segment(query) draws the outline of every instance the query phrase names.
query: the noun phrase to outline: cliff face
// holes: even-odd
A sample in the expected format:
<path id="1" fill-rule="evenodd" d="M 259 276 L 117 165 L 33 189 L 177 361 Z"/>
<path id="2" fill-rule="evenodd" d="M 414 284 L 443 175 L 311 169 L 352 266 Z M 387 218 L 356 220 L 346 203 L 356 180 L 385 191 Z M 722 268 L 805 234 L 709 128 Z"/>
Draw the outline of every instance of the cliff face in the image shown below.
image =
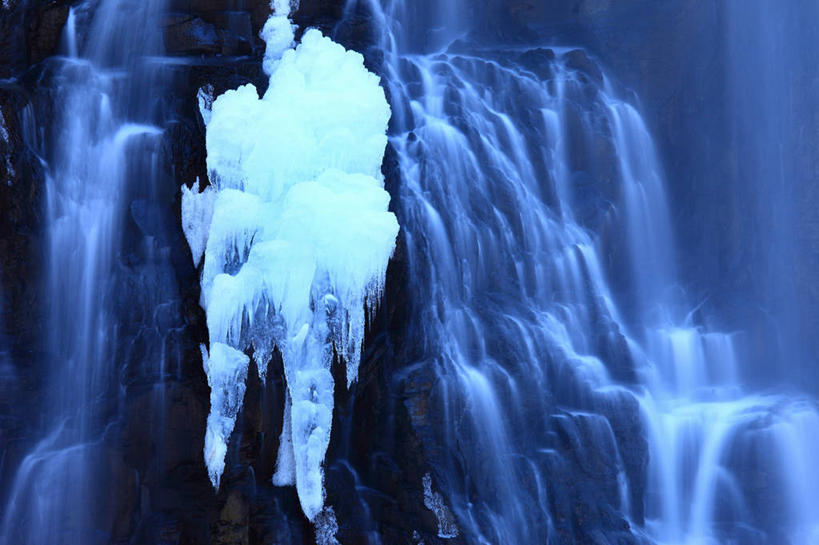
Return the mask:
<path id="1" fill-rule="evenodd" d="M 6 459 L 0 466 L 0 480 L 10 483 L 15 470 L 31 441 L 31 434 L 38 425 L 37 408 L 43 397 L 43 369 L 45 358 L 40 340 L 44 331 L 44 317 L 49 303 L 43 300 L 41 287 L 44 255 L 42 225 L 45 171 L 38 157 L 39 145 L 36 136 L 24 128 L 36 124 L 33 101 L 39 78 L 47 70 L 42 60 L 57 49 L 61 29 L 68 12 L 67 3 L 41 2 L 31 5 L 13 1 L 0 15 L 0 149 L 4 159 L 0 161 L 0 206 L 3 212 L 0 224 L 0 281 L 2 285 L 3 365 L 1 384 L 3 417 L 0 421 L 0 444 Z"/>
<path id="2" fill-rule="evenodd" d="M 124 228 L 124 250 L 118 258 L 116 311 L 122 326 L 117 356 L 120 363 L 119 392 L 108 392 L 101 401 L 111 419 L 102 444 L 94 453 L 99 485 L 94 508 L 97 531 L 105 543 L 232 543 L 263 542 L 260 518 L 275 518 L 274 527 L 294 536 L 293 542 L 311 539 L 312 529 L 303 522 L 291 490 L 256 491 L 245 465 L 215 495 L 208 481 L 201 455 L 209 397 L 197 345 L 206 335 L 195 289 L 199 282 L 179 226 L 178 184 L 204 174 L 204 130 L 196 108 L 196 90 L 209 82 L 219 91 L 259 78 L 262 43 L 256 36 L 270 9 L 267 2 L 259 1 L 242 10 L 229 10 L 226 2 L 175 2 L 163 22 L 168 53 L 186 60 L 167 69 L 166 93 L 156 98 L 168 120 L 162 162 L 165 182 L 159 194 L 147 199 L 135 190 Z M 44 183 L 47 170 L 40 158 L 49 143 L 43 141 L 53 117 L 54 68 L 48 57 L 57 53 L 70 2 L 12 0 L 0 13 L 0 152 L 7 161 L 0 161 L 0 254 L 4 328 L 0 382 L 3 418 L 0 422 L 0 481 L 7 484 L 0 493 L 5 501 L 16 470 L 43 430 L 38 413 L 45 397 L 48 354 L 44 352 L 49 301 L 44 299 Z M 236 461 L 252 459 L 271 469 L 273 460 L 260 454 L 258 436 L 277 420 L 266 417 L 276 409 L 249 402 L 245 415 L 247 426 L 235 448 L 251 451 Z M 280 392 L 271 384 L 267 401 L 276 407 Z M 276 494 L 279 498 L 287 515 L 277 513 Z M 247 396 L 262 397 L 258 383 Z M 316 7 L 317 13 L 332 13 L 332 7 Z M 270 430 L 268 437 L 277 438 L 279 430 Z"/>

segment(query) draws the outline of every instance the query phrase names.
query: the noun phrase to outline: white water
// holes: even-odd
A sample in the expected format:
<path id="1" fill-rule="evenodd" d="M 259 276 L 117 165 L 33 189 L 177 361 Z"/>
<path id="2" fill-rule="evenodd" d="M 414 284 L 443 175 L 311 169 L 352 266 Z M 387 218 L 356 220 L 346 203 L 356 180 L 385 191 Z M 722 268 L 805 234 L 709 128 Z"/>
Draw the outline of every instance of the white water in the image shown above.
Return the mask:
<path id="1" fill-rule="evenodd" d="M 574 221 L 572 207 L 556 195 L 572 191 L 567 174 L 563 127 L 567 88 L 578 93 L 580 86 L 574 75 L 556 62 L 554 80 L 548 84 L 513 65 L 506 65 L 471 54 L 403 54 L 394 50 L 387 66 L 396 119 L 392 141 L 399 154 L 402 179 L 401 200 L 413 277 L 422 306 L 416 338 L 428 359 L 421 363 L 436 380 L 428 411 L 440 414 L 433 435 L 447 454 L 432 476 L 445 497 L 438 509 L 451 509 L 466 540 L 478 543 L 535 543 L 555 539 L 549 493 L 552 467 L 560 464 L 550 432 L 554 401 L 549 393 L 555 383 L 567 388 L 559 394 L 567 407 L 594 407 L 630 394 L 613 385 L 603 362 L 596 355 L 594 332 L 601 320 L 611 323 L 616 313 L 591 236 Z M 601 449 L 617 449 L 607 420 L 599 415 L 574 410 L 561 416 L 564 427 L 588 430 Z M 628 485 L 616 469 L 611 500 L 627 510 Z M 397 12 L 383 18 L 404 21 Z M 548 145 L 530 147 L 532 140 Z"/>
<path id="2" fill-rule="evenodd" d="M 748 505 L 767 501 L 750 491 L 748 481 L 758 472 L 765 473 L 769 490 L 763 493 L 781 495 L 785 505 L 775 524 L 776 535 L 761 539 L 791 539 L 793 543 L 814 543 L 819 537 L 819 514 L 812 491 L 819 488 L 816 471 L 806 471 L 802 462 L 814 449 L 819 432 L 819 416 L 813 403 L 785 395 L 746 392 L 742 385 L 741 363 L 737 361 L 733 335 L 698 328 L 676 312 L 685 301 L 677 301 L 654 286 L 673 286 L 671 240 L 659 165 L 647 134 L 635 109 L 611 108 L 611 112 L 625 195 L 625 211 L 629 225 L 629 239 L 634 267 L 650 278 L 637 282 L 645 353 L 634 354 L 637 361 L 643 361 L 642 375 L 645 389 L 640 398 L 652 451 L 646 503 L 650 531 L 661 543 L 680 544 L 722 543 L 732 538 L 741 543 L 762 537 L 748 535 L 771 528 L 760 527 L 760 508 Z M 627 125 L 638 128 L 630 135 L 621 129 Z M 793 486 L 794 479 L 803 483 L 803 488 Z M 750 460 L 750 466 L 743 466 L 743 460 Z M 801 428 L 802 436 L 793 432 Z"/>
<path id="3" fill-rule="evenodd" d="M 382 4 L 362 0 L 347 2 L 348 14 L 365 6 L 380 20 L 395 121 L 391 142 L 400 156 L 402 212 L 416 294 L 422 302 L 415 339 L 423 343 L 421 366 L 437 377 L 429 402 L 441 415 L 431 433 L 447 455 L 433 460 L 435 478 L 470 543 L 531 543 L 557 539 L 548 486 L 558 454 L 550 444 L 551 414 L 575 407 L 559 417 L 567 427 L 581 426 L 600 448 L 615 451 L 616 466 L 623 463 L 608 421 L 632 391 L 638 400 L 650 454 L 645 495 L 635 499 L 645 507 L 646 525 L 632 521 L 632 532 L 666 544 L 767 543 L 811 544 L 819 540 L 819 481 L 808 461 L 819 437 L 819 417 L 814 402 L 797 395 L 746 391 L 733 334 L 709 330 L 686 315 L 694 309 L 677 282 L 664 178 L 649 132 L 635 107 L 619 100 L 609 85 L 567 67 L 569 55 L 561 52 L 542 81 L 519 56 L 527 50 L 482 49 L 476 45 L 445 45 L 459 36 L 466 17 L 454 1 L 439 4 L 441 13 L 459 12 L 459 23 L 442 15 L 423 40 L 413 26 L 423 8 L 398 0 Z M 585 138 L 607 138 L 616 157 L 616 190 L 601 223 L 584 222 L 574 156 L 569 144 L 574 104 L 583 108 Z M 607 498 L 627 520 L 633 517 L 628 476 L 616 467 L 617 492 Z M 617 350 L 619 333 L 624 333 L 637 382 L 612 367 L 625 358 Z M 612 265 L 612 232 L 620 257 L 627 268 Z M 586 445 L 579 439 L 574 451 L 584 457 Z M 614 298 L 607 277 L 619 288 Z"/>
<path id="4" fill-rule="evenodd" d="M 104 0 L 92 10 L 84 4 L 70 11 L 64 33 L 63 56 L 55 73 L 53 144 L 48 147 L 45 214 L 47 232 L 46 281 L 45 294 L 52 311 L 45 329 L 49 363 L 45 401 L 42 406 L 42 437 L 20 465 L 0 522 L 0 542 L 27 545 L 107 542 L 110 528 L 98 528 L 99 514 L 109 507 L 100 502 L 100 465 L 105 458 L 105 431 L 111 411 L 116 409 L 120 368 L 116 364 L 117 325 L 112 305 L 117 256 L 120 243 L 129 177 L 134 164 L 149 164 L 162 132 L 147 122 L 152 108 L 149 73 L 139 65 L 140 56 L 159 52 L 154 19 L 164 2 L 148 0 L 134 4 L 121 0 Z M 81 19 L 89 28 L 84 44 L 78 43 L 77 25 Z"/>

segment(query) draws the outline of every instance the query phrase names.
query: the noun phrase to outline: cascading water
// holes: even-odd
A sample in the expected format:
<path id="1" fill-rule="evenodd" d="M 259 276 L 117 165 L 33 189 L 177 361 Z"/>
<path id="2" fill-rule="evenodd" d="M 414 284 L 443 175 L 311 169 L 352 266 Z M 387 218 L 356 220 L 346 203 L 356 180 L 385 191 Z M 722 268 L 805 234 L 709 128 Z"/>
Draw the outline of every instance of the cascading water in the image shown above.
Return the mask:
<path id="1" fill-rule="evenodd" d="M 756 377 L 762 384 L 788 379 L 816 392 L 816 311 L 811 297 L 815 258 L 811 240 L 814 206 L 808 197 L 815 186 L 815 172 L 810 157 L 815 145 L 809 136 L 814 133 L 811 115 L 817 108 L 815 48 L 819 35 L 812 22 L 819 18 L 819 3 L 804 0 L 782 3 L 729 0 L 723 5 L 725 54 L 728 60 L 725 71 L 727 124 L 726 144 L 731 150 L 731 161 L 744 196 L 741 222 L 753 275 L 747 280 L 751 297 L 765 311 L 765 324 L 759 330 L 750 363 L 758 366 Z"/>
<path id="2" fill-rule="evenodd" d="M 48 543 L 107 543 L 109 529 L 96 526 L 107 508 L 103 483 L 98 481 L 105 458 L 106 428 L 118 408 L 121 368 L 117 362 L 117 320 L 113 311 L 118 274 L 117 267 L 129 187 L 133 183 L 151 185 L 150 157 L 155 154 L 161 130 L 151 124 L 155 102 L 150 92 L 154 71 L 141 58 L 162 52 L 156 22 L 163 0 L 107 0 L 83 4 L 70 11 L 63 35 L 65 56 L 55 59 L 53 103 L 54 125 L 44 145 L 48 172 L 46 184 L 47 286 L 50 314 L 45 345 L 50 359 L 45 401 L 41 409 L 41 438 L 21 463 L 9 495 L 0 526 L 0 542 L 33 545 Z M 81 42 L 77 30 L 80 25 L 88 30 Z"/>
<path id="3" fill-rule="evenodd" d="M 421 308 L 414 337 L 424 345 L 415 371 L 436 377 L 428 411 L 442 415 L 439 428 L 431 431 L 444 454 L 432 458 L 431 486 L 442 491 L 468 543 L 559 543 L 561 533 L 570 532 L 553 483 L 558 474 L 576 469 L 564 456 L 568 441 L 581 457 L 597 449 L 608 463 L 598 499 L 611 518 L 627 517 L 633 500 L 626 472 L 639 472 L 632 459 L 625 463 L 617 447 L 621 424 L 605 417 L 630 401 L 630 393 L 614 384 L 602 360 L 605 354 L 628 354 L 612 297 L 605 282 L 593 236 L 576 219 L 569 156 L 569 121 L 577 122 L 581 137 L 594 131 L 593 121 L 581 119 L 585 105 L 604 113 L 606 105 L 590 80 L 567 66 L 567 59 L 546 49 L 485 49 L 461 40 L 443 51 L 416 53 L 401 48 L 418 46 L 410 36 L 385 29 L 385 43 L 392 43 L 386 69 L 395 111 L 392 142 L 400 157 L 402 216 L 416 298 L 430 302 Z M 385 10 L 369 5 L 385 23 L 398 21 L 412 29 L 410 7 L 397 1 Z M 612 535 L 628 536 L 627 524 L 620 518 L 619 529 L 607 528 Z M 452 521 L 442 520 L 439 528 L 452 527 Z"/>
<path id="4" fill-rule="evenodd" d="M 418 25 L 428 14 L 458 12 L 462 28 L 466 11 L 454 1 L 436 9 L 398 0 L 387 3 L 348 1 L 347 14 L 370 9 L 381 24 L 386 76 L 394 111 L 391 142 L 398 154 L 401 179 L 399 219 L 405 230 L 414 295 L 421 303 L 414 327 L 418 362 L 409 373 L 435 377 L 428 410 L 442 415 L 432 433 L 432 484 L 441 490 L 466 540 L 478 543 L 608 542 L 649 539 L 662 543 L 817 543 L 816 473 L 807 463 L 819 433 L 819 416 L 812 401 L 793 395 L 745 392 L 733 334 L 707 330 L 676 281 L 672 238 L 662 173 L 649 132 L 636 109 L 619 99 L 593 63 L 577 50 L 489 47 L 442 17 L 430 25 Z M 582 536 L 567 534 L 566 491 L 553 484 L 590 450 L 607 451 L 608 478 L 599 482 L 598 516 L 615 508 L 624 521 Z M 643 430 L 627 437 L 616 415 L 627 413 L 637 397 Z M 632 452 L 641 434 L 648 440 L 649 464 Z M 590 176 L 609 184 L 597 194 L 587 181 Z"/>
<path id="5" fill-rule="evenodd" d="M 236 73 L 211 80 L 224 89 L 253 72 L 250 58 L 163 58 L 156 20 L 165 4 L 160 0 L 88 0 L 68 12 L 61 56 L 42 61 L 38 93 L 50 93 L 45 109 L 36 99 L 6 128 L 16 105 L 0 110 L 0 151 L 16 146 L 17 128 L 45 171 L 46 293 L 51 315 L 39 348 L 44 350 L 43 400 L 30 403 L 42 410 L 13 441 L 32 441 L 27 456 L 0 444 L 0 475 L 15 475 L 2 484 L 0 544 L 293 541 L 313 532 L 318 543 L 557 543 L 819 545 L 819 474 L 810 456 L 819 447 L 819 414 L 814 399 L 784 389 L 759 391 L 754 373 L 764 363 L 744 361 L 767 338 L 750 344 L 744 332 L 722 332 L 710 325 L 721 323 L 712 307 L 692 298 L 678 275 L 669 198 L 655 145 L 639 111 L 585 50 L 541 45 L 529 36 L 505 36 L 489 19 L 497 0 L 347 0 L 343 15 L 355 42 L 376 26 L 378 43 L 366 56 L 369 70 L 381 70 L 393 116 L 386 164 L 393 208 L 402 228 L 395 268 L 406 266 L 408 294 L 402 292 L 374 316 L 397 226 L 388 210 L 379 165 L 389 115 L 377 78 L 365 69 L 361 58 L 308 30 L 295 52 L 288 0 L 275 1 L 263 35 L 270 86 L 263 99 L 248 85 L 215 99 L 205 87 L 201 94 L 212 189 L 182 190 L 182 216 L 195 264 L 203 252 L 209 350 L 204 360 L 212 401 L 202 461 L 205 375 L 182 378 L 203 324 L 193 310 L 183 308 L 175 281 L 192 282 L 171 194 L 188 178 L 159 185 L 159 147 L 164 126 L 158 66 L 197 66 L 179 75 L 193 86 L 205 64 Z M 736 121 L 728 130 L 737 148 L 752 155 L 737 177 L 753 176 L 755 234 L 764 250 L 753 257 L 751 292 L 776 320 L 783 368 L 790 360 L 807 376 L 797 284 L 779 284 L 803 259 L 794 238 L 794 139 L 787 134 L 807 99 L 794 100 L 786 79 L 803 70 L 812 31 L 796 39 L 787 32 L 808 10 L 809 0 L 796 0 L 785 9 L 761 2 L 726 2 L 728 52 L 739 60 L 727 68 Z M 247 52 L 255 15 L 205 2 L 191 18 L 178 1 L 168 25 L 194 51 L 239 49 L 230 28 L 216 30 L 210 21 L 236 20 Z M 251 349 L 261 378 L 277 345 L 285 380 L 268 377 L 267 394 L 284 384 L 284 425 L 256 422 L 260 381 L 249 375 Z M 385 348 L 375 339 L 362 359 L 363 384 L 353 384 L 366 323 L 406 311 Z M 25 394 L 5 395 L 18 386 L 17 362 L 0 334 L 0 413 Z M 163 436 L 197 437 L 188 449 L 163 449 Z M 407 442 L 360 436 L 407 430 Z M 9 151 L 0 165 L 8 173 L 24 163 Z M 608 2 L 581 2 L 583 11 L 604 12 Z M 271 491 L 271 485 L 297 484 L 297 492 Z M 386 372 L 373 363 L 397 355 Z M 35 120 L 53 119 L 53 127 L 41 131 Z M 349 366 L 335 375 L 340 352 Z"/>
<path id="6" fill-rule="evenodd" d="M 653 285 L 646 281 L 637 284 L 641 324 L 633 330 L 643 345 L 632 344 L 643 385 L 640 399 L 650 446 L 651 460 L 646 498 L 648 527 L 658 542 L 699 544 L 732 542 L 745 543 L 764 542 L 772 538 L 782 542 L 815 543 L 817 519 L 812 494 L 805 492 L 819 483 L 801 461 L 813 450 L 819 416 L 811 401 L 779 395 L 745 393 L 733 335 L 710 331 L 693 323 L 693 318 L 682 313 L 686 302 L 674 297 L 674 289 L 664 293 L 642 287 Z M 667 257 L 672 247 L 659 169 L 651 141 L 635 109 L 611 106 L 610 115 L 624 192 L 624 213 L 628 220 L 632 263 L 656 285 L 675 286 L 675 280 Z M 769 489 L 763 492 L 749 488 L 753 473 L 765 472 Z M 793 487 L 794 474 L 808 485 L 803 489 Z M 781 495 L 782 506 L 769 498 Z"/>

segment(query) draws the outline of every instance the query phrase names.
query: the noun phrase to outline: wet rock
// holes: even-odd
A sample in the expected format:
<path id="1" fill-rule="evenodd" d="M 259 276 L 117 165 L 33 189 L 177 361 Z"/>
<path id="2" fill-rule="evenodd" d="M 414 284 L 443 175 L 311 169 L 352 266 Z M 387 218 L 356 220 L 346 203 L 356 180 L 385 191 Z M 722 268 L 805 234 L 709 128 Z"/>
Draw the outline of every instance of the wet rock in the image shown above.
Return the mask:
<path id="1" fill-rule="evenodd" d="M 244 11 L 213 11 L 202 15 L 204 19 L 220 29 L 223 42 L 223 53 L 228 55 L 235 54 L 250 54 L 254 43 L 259 44 L 258 31 L 254 31 L 251 13 Z"/>
<path id="2" fill-rule="evenodd" d="M 311 26 L 320 29 L 324 34 L 329 34 L 337 24 L 348 24 L 341 20 L 346 2 L 342 0 L 311 0 L 304 2 L 300 2 L 298 10 L 293 15 L 292 20 L 303 29 Z M 360 30 L 364 32 L 372 32 L 372 25 L 365 25 L 370 28 L 361 27 L 363 17 L 365 21 L 369 20 L 365 12 L 358 11 L 358 15 L 353 18 Z M 343 38 L 339 38 L 345 46 L 352 48 L 356 45 L 361 45 Z"/>
<path id="3" fill-rule="evenodd" d="M 219 519 L 215 526 L 213 538 L 214 544 L 223 545 L 247 545 L 249 541 L 249 535 L 248 530 L 250 509 L 247 501 L 238 490 L 232 490 L 228 495 L 227 500 L 219 515 Z"/>
<path id="4" fill-rule="evenodd" d="M 25 27 L 23 23 L 23 11 L 17 4 L 11 9 L 0 14 L 0 78 L 7 78 L 11 76 L 17 68 L 24 64 L 26 52 L 25 49 L 26 40 Z"/>
<path id="5" fill-rule="evenodd" d="M 190 54 L 213 54 L 222 52 L 223 43 L 215 27 L 200 18 L 183 14 L 172 14 L 167 17 L 163 27 L 165 48 L 169 54 L 183 55 Z"/>
<path id="6" fill-rule="evenodd" d="M 631 511 L 631 520 L 637 524 L 644 524 L 644 498 L 649 460 L 648 444 L 643 432 L 643 422 L 638 402 L 631 393 L 623 391 L 619 395 L 613 396 L 601 405 L 598 410 L 607 417 L 616 440 L 621 460 L 627 476 L 629 487 L 629 500 Z"/>
<path id="7" fill-rule="evenodd" d="M 603 76 L 598 63 L 589 58 L 587 52 L 581 49 L 574 49 L 564 54 L 563 57 L 567 68 L 578 71 L 583 77 L 590 78 L 597 86 L 602 85 L 603 81 Z"/>
<path id="8" fill-rule="evenodd" d="M 61 37 L 62 31 L 68 16 L 69 8 L 68 2 L 60 1 L 50 2 L 40 10 L 29 27 L 29 62 L 36 63 L 56 52 Z"/>
<path id="9" fill-rule="evenodd" d="M 251 32 L 249 14 L 240 12 L 228 12 L 221 11 L 210 14 L 208 18 L 211 22 L 199 17 L 183 13 L 170 14 L 166 18 L 163 30 L 164 40 L 167 53 L 174 55 L 225 55 L 229 56 L 247 54 L 251 52 L 254 38 Z"/>
<path id="10" fill-rule="evenodd" d="M 542 80 L 547 80 L 553 76 L 552 68 L 555 57 L 554 51 L 550 49 L 540 48 L 534 48 L 528 50 L 520 55 L 517 60 L 520 65 L 533 73 Z"/>
<path id="11" fill-rule="evenodd" d="M 0 87 L 0 109 L 3 113 L 5 138 L 0 139 L 0 207 L 3 211 L 0 221 L 0 280 L 10 319 L 4 320 L 10 338 L 22 347 L 34 347 L 43 329 L 43 315 L 37 310 L 43 310 L 39 303 L 41 296 L 38 283 L 42 261 L 42 234 L 39 230 L 42 212 L 45 172 L 39 159 L 23 140 L 22 113 L 29 105 L 28 96 L 19 88 L 5 90 Z"/>

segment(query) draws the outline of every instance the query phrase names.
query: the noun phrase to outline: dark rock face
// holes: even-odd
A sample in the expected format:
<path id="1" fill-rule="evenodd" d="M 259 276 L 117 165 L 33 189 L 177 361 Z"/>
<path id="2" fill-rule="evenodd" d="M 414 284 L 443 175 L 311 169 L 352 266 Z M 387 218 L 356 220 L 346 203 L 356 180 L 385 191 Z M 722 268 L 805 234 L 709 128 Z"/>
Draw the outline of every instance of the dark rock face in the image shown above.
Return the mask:
<path id="1" fill-rule="evenodd" d="M 6 78 L 21 71 L 55 53 L 60 42 L 62 29 L 68 15 L 70 2 L 66 0 L 11 0 L 9 9 L 3 8 L 0 12 L 0 78 Z"/>
<path id="2" fill-rule="evenodd" d="M 89 453 L 99 471 L 99 509 L 93 513 L 96 531 L 110 543 L 161 543 L 170 544 L 310 542 L 313 529 L 303 520 L 294 491 L 270 486 L 258 491 L 252 462 L 260 467 L 260 483 L 269 483 L 278 440 L 276 409 L 282 402 L 281 384 L 266 388 L 251 384 L 243 424 L 235 435 L 231 456 L 240 451 L 218 495 L 214 493 L 206 474 L 202 453 L 209 395 L 197 344 L 206 339 L 204 316 L 198 305 L 198 277 L 180 229 L 178 186 L 205 174 L 204 128 L 196 110 L 196 89 L 206 83 L 215 83 L 217 92 L 261 78 L 259 57 L 263 48 L 256 34 L 269 9 L 269 2 L 259 1 L 246 10 L 235 10 L 225 2 L 183 6 L 188 12 L 175 11 L 166 18 L 165 38 L 171 54 L 189 56 L 194 62 L 165 70 L 166 95 L 158 98 L 167 124 L 161 166 L 162 187 L 151 197 L 134 188 L 124 229 L 123 251 L 119 257 L 117 314 L 122 325 L 116 359 L 121 362 L 119 405 L 116 391 L 103 401 L 112 417 L 103 446 Z M 42 129 L 53 123 L 52 67 L 47 57 L 57 52 L 69 2 L 13 1 L 11 10 L 0 9 L 0 79 L 0 100 L 0 158 L 0 256 L 0 283 L 3 300 L 0 390 L 3 394 L 0 428 L 0 483 L 12 483 L 15 470 L 39 433 L 37 414 L 44 395 L 43 339 L 49 304 L 43 297 L 45 238 L 43 222 L 44 186 L 47 167 L 40 159 L 47 144 Z M 0 492 L 0 502 L 10 493 L 5 485 Z M 264 400 L 264 406 L 250 402 L 253 396 Z"/>
<path id="3" fill-rule="evenodd" d="M 215 27 L 199 18 L 188 15 L 170 15 L 167 20 L 165 29 L 165 46 L 169 54 L 208 54 L 221 53 L 223 49 L 223 44 Z"/>
<path id="4" fill-rule="evenodd" d="M 216 24 L 208 22 L 202 18 L 186 13 L 170 13 L 165 21 L 164 34 L 166 50 L 169 55 L 223 55 L 230 56 L 251 54 L 255 43 L 255 35 L 252 31 L 250 14 L 245 12 L 212 12 L 205 15 Z"/>

